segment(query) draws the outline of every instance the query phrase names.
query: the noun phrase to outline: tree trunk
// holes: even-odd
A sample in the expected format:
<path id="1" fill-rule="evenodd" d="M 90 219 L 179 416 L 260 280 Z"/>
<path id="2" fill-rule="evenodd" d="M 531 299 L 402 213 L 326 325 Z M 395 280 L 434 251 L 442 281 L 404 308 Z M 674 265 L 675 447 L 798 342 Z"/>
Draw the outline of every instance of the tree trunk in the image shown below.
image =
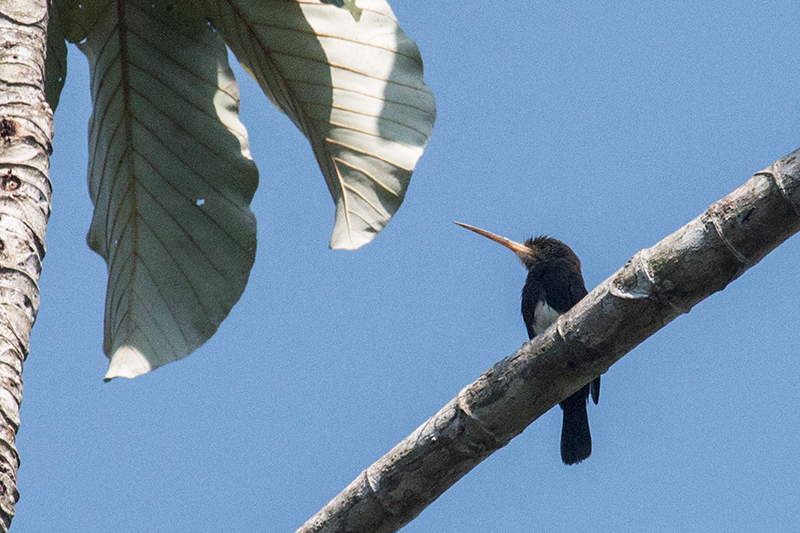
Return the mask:
<path id="1" fill-rule="evenodd" d="M 38 279 L 45 250 L 45 230 L 51 207 L 51 186 L 48 175 L 53 127 L 51 110 L 46 102 L 44 89 L 46 37 L 48 15 L 47 0 L 0 0 L 0 532 L 7 532 L 14 514 L 14 506 L 19 496 L 16 485 L 19 458 L 15 445 L 16 433 L 19 427 L 19 409 L 22 398 L 22 363 L 29 352 L 29 338 L 39 305 Z"/>
<path id="2" fill-rule="evenodd" d="M 390 533 L 400 529 L 471 469 L 507 443 L 541 415 L 607 369 L 645 339 L 713 293 L 721 290 L 800 229 L 800 148 L 752 177 L 749 181 L 688 224 L 649 249 L 640 251 L 621 269 L 587 295 L 552 326 L 486 372 L 398 445 L 366 470 L 312 518 L 295 533 Z"/>

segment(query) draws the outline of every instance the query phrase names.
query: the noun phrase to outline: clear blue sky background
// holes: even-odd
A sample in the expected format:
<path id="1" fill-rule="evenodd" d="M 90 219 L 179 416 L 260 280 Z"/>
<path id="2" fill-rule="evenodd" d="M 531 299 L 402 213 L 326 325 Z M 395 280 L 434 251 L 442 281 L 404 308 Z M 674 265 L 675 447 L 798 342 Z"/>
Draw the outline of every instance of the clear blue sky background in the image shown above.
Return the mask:
<path id="1" fill-rule="evenodd" d="M 19 437 L 21 498 L 12 530 L 22 532 L 292 532 L 359 474 L 498 360 L 515 352 L 527 338 L 518 307 L 525 272 L 512 253 L 451 224 L 453 219 L 475 224 L 517 240 L 544 232 L 568 242 L 582 259 L 590 290 L 621 267 L 632 255 L 676 230 L 759 171 L 800 146 L 800 12 L 795 1 L 660 2 L 510 1 L 497 3 L 441 1 L 394 3 L 401 25 L 422 49 L 426 81 L 437 97 L 438 121 L 400 212 L 375 242 L 356 252 L 333 252 L 326 248 L 335 210 L 309 147 L 287 118 L 274 110 L 252 80 L 238 68 L 244 120 L 262 179 L 252 207 L 259 220 L 258 254 L 247 291 L 214 338 L 192 356 L 134 380 L 101 381 L 108 363 L 101 350 L 106 264 L 84 245 L 92 209 L 86 187 L 87 125 L 90 109 L 86 60 L 71 46 L 68 81 L 58 109 L 52 166 L 54 204 L 41 283 L 41 307 L 25 369 L 25 393 Z M 589 406 L 595 453 L 581 465 L 566 468 L 559 460 L 560 411 L 552 410 L 444 494 L 403 531 L 447 533 L 541 531 L 555 532 L 800 531 L 800 439 L 798 314 L 800 238 L 794 237 L 733 283 L 654 335 L 605 373 L 600 406 Z"/>

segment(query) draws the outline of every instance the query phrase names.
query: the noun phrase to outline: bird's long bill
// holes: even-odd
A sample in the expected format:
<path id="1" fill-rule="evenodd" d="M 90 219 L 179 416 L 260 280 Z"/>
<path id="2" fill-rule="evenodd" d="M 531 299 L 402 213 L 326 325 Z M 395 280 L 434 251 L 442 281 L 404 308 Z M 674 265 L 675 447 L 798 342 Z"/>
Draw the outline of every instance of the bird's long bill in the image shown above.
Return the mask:
<path id="1" fill-rule="evenodd" d="M 466 224 L 454 221 L 455 224 L 470 230 L 506 247 L 513 251 L 519 256 L 531 254 L 531 250 L 525 245 L 508 239 L 476 227 Z"/>

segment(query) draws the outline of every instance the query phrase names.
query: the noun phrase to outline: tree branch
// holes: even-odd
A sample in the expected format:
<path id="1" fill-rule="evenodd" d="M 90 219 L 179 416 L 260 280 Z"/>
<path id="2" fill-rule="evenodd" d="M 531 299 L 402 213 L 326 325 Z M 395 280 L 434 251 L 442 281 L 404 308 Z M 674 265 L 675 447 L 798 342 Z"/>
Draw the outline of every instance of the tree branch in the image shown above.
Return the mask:
<path id="1" fill-rule="evenodd" d="M 357 477 L 348 487 L 301 527 L 296 533 L 346 532 L 385 533 L 399 530 L 472 468 L 507 443 L 548 410 L 608 368 L 645 339 L 713 293 L 725 287 L 789 237 L 800 230 L 800 148 L 753 177 L 749 181 L 682 228 L 649 249 L 642 250 L 543 333 L 491 368 L 397 446 Z"/>
<path id="2" fill-rule="evenodd" d="M 45 100 L 44 89 L 47 0 L 0 0 L 0 532 L 7 531 L 14 514 L 14 506 L 19 496 L 16 483 L 19 458 L 15 445 L 15 437 L 20 424 L 19 409 L 22 398 L 22 365 L 29 351 L 30 332 L 39 306 L 38 281 L 45 249 L 45 230 L 50 211 L 51 185 L 48 176 L 53 127 L 51 110 Z"/>

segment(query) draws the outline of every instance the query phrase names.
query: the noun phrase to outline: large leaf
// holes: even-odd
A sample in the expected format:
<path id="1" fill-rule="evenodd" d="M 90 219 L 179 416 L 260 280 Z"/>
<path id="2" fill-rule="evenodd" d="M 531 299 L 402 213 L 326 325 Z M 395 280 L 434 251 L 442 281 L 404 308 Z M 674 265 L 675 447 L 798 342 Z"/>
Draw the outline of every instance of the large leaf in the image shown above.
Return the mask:
<path id="1" fill-rule="evenodd" d="M 300 0 L 207 0 L 213 23 L 223 35 L 227 43 L 277 107 L 287 114 L 310 141 L 336 206 L 336 218 L 331 240 L 331 248 L 355 249 L 370 241 L 385 226 L 401 204 L 413 170 L 430 136 L 435 116 L 434 96 L 422 81 L 422 62 L 416 45 L 400 29 L 387 3 L 382 0 Z"/>
<path id="2" fill-rule="evenodd" d="M 238 88 L 228 65 L 225 44 L 202 18 L 193 16 L 176 3 L 148 0 L 110 1 L 87 11 L 100 14 L 80 47 L 91 63 L 93 110 L 89 128 L 89 187 L 95 210 L 87 240 L 92 248 L 107 260 L 109 275 L 106 303 L 104 350 L 111 360 L 106 378 L 133 377 L 189 354 L 214 333 L 244 290 L 256 251 L 255 219 L 248 206 L 258 183 L 257 170 L 249 154 L 246 132 L 238 117 Z"/>
<path id="3" fill-rule="evenodd" d="M 66 80 L 67 70 L 67 50 L 65 38 L 65 14 L 59 10 L 59 3 L 53 2 L 48 13 L 47 48 L 45 66 L 45 95 L 51 109 L 54 113 L 60 99 L 60 95 Z"/>

